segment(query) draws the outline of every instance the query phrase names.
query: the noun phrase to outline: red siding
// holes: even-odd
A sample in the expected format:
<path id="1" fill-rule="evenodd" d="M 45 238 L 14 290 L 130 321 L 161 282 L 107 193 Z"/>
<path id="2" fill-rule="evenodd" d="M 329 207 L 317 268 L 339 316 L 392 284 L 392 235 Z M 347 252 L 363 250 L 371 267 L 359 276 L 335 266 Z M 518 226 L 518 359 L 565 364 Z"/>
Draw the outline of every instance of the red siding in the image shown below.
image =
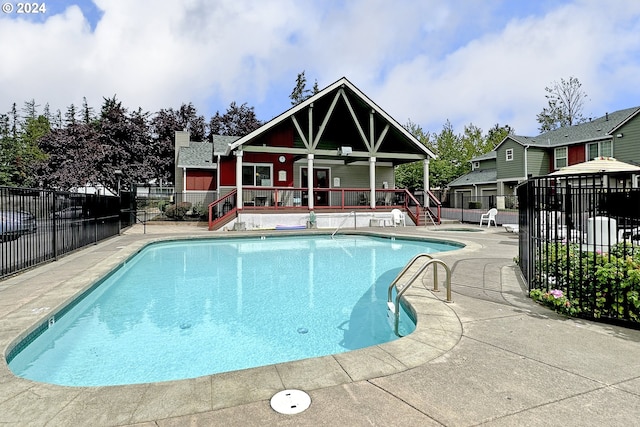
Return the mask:
<path id="1" fill-rule="evenodd" d="M 235 171 L 236 159 L 234 155 L 230 157 L 221 158 L 220 173 L 220 186 L 235 186 Z"/>
<path id="2" fill-rule="evenodd" d="M 273 186 L 293 186 L 293 155 L 283 154 L 286 160 L 283 164 L 279 160 L 280 154 L 268 154 L 245 152 L 242 161 L 245 163 L 260 163 L 273 165 Z M 256 141 L 256 145 L 264 145 L 274 147 L 293 147 L 293 128 L 289 127 L 280 127 L 272 131 L 268 134 Z M 236 185 L 235 179 L 236 173 L 236 156 L 226 157 L 221 159 L 220 175 L 221 186 L 232 186 Z M 286 171 L 286 180 L 279 182 L 279 171 Z"/>
<path id="3" fill-rule="evenodd" d="M 573 145 L 568 147 L 568 165 L 572 165 L 585 162 L 585 145 Z"/>
<path id="4" fill-rule="evenodd" d="M 207 170 L 187 170 L 186 183 L 186 190 L 212 191 L 216 190 L 215 179 L 215 171 Z"/>

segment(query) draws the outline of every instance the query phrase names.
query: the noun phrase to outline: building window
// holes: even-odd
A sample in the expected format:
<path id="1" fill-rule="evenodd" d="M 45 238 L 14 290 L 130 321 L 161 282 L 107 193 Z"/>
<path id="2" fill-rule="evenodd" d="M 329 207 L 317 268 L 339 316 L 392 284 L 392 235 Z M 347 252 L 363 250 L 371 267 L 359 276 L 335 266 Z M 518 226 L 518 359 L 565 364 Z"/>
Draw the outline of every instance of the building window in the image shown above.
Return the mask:
<path id="1" fill-rule="evenodd" d="M 612 141 L 603 141 L 587 144 L 586 151 L 587 149 L 587 161 L 592 160 L 599 157 L 612 157 L 613 155 L 612 145 Z"/>
<path id="2" fill-rule="evenodd" d="M 506 161 L 512 161 L 514 157 L 513 156 L 513 149 L 507 149 L 505 152 L 505 157 Z"/>
<path id="3" fill-rule="evenodd" d="M 472 170 L 480 169 L 479 168 L 480 163 L 476 161 L 472 163 Z"/>
<path id="4" fill-rule="evenodd" d="M 554 152 L 554 169 L 559 169 L 563 167 L 567 166 L 567 147 L 562 147 L 560 148 L 556 148 Z"/>
<path id="5" fill-rule="evenodd" d="M 242 169 L 242 182 L 243 186 L 272 186 L 273 179 L 272 176 L 272 165 L 268 164 L 243 164 Z"/>

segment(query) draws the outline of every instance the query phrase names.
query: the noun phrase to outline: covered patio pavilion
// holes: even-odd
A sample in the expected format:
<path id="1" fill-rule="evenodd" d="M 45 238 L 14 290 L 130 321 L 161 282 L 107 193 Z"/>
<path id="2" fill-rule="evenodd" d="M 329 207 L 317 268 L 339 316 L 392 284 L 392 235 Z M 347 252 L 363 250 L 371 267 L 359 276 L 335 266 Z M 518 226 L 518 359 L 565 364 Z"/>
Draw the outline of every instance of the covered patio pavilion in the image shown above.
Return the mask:
<path id="1" fill-rule="evenodd" d="M 364 209 L 372 211 L 395 208 L 403 209 L 417 225 L 425 209 L 408 191 L 396 188 L 394 172 L 396 166 L 404 163 L 421 161 L 423 165 L 425 200 L 432 198 L 434 204 L 439 202 L 429 192 L 429 160 L 436 155 L 344 77 L 304 101 L 276 117 L 258 129 L 230 144 L 226 153 L 230 161 L 235 157 L 234 184 L 220 190 L 225 195 L 210 205 L 210 229 L 215 229 L 243 211 L 298 211 Z M 224 175 L 225 165 L 220 167 Z"/>

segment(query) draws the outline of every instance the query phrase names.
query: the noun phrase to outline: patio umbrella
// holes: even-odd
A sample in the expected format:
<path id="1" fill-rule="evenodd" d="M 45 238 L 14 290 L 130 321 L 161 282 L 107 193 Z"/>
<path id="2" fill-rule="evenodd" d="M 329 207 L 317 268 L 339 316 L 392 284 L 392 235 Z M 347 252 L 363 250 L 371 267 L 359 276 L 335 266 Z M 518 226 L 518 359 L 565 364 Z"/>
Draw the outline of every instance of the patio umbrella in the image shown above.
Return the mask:
<path id="1" fill-rule="evenodd" d="M 638 166 L 619 161 L 611 157 L 601 157 L 593 160 L 564 167 L 548 175 L 551 176 L 557 176 L 579 174 L 595 174 L 603 172 L 640 172 L 640 166 Z"/>

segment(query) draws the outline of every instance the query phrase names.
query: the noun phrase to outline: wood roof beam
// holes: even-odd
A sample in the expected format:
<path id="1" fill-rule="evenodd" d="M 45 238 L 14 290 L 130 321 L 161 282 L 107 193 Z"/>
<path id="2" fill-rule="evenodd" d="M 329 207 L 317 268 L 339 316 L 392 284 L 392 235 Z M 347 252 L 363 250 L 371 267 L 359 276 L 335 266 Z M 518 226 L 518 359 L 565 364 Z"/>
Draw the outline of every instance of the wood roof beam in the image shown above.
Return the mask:
<path id="1" fill-rule="evenodd" d="M 359 122 L 356 115 L 354 110 L 346 94 L 342 88 L 340 89 L 342 97 L 345 101 L 347 107 L 361 137 L 363 142 L 369 151 L 373 150 Z"/>

